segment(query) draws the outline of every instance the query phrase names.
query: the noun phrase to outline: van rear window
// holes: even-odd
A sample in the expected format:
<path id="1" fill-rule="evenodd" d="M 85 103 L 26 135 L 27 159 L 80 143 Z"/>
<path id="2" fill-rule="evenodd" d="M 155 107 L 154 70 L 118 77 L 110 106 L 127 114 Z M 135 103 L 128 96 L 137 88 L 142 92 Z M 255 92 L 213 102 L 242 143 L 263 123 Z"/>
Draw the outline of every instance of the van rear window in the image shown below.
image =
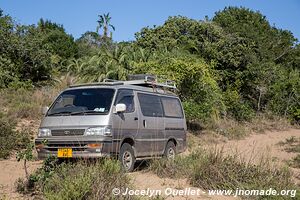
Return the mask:
<path id="1" fill-rule="evenodd" d="M 166 117 L 181 118 L 183 118 L 183 113 L 181 105 L 178 99 L 174 98 L 162 97 L 161 100 L 163 105 L 164 111 Z"/>
<path id="2" fill-rule="evenodd" d="M 152 95 L 139 93 L 138 96 L 142 113 L 144 116 L 155 117 L 162 117 L 163 115 L 163 111 L 161 102 L 159 96 Z"/>

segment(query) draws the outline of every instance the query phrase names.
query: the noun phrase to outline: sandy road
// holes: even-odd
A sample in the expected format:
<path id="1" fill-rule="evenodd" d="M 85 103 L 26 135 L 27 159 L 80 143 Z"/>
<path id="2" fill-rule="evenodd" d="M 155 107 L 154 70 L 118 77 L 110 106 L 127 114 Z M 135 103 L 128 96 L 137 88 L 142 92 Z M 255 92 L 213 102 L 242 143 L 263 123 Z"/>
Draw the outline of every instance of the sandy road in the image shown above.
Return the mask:
<path id="1" fill-rule="evenodd" d="M 227 154 L 237 154 L 244 158 L 257 162 L 262 156 L 272 158 L 277 164 L 284 164 L 286 160 L 291 159 L 298 154 L 294 153 L 287 153 L 278 143 L 287 139 L 293 136 L 296 137 L 300 137 L 300 129 L 291 129 L 286 131 L 268 131 L 263 134 L 253 134 L 246 138 L 241 140 L 233 140 L 225 142 L 222 142 L 216 145 L 217 148 L 221 148 Z M 4 199 L 30 199 L 30 197 L 24 197 L 15 192 L 14 182 L 19 178 L 24 178 L 25 174 L 22 162 L 18 162 L 14 157 L 10 159 L 0 161 L 0 196 Z M 132 179 L 134 186 L 138 189 L 164 189 L 169 187 L 177 189 L 191 187 L 186 179 L 176 179 L 178 180 L 161 178 L 152 173 L 139 171 L 138 172 L 130 173 L 129 175 Z M 238 199 L 233 197 L 213 196 L 208 196 L 206 193 L 198 196 L 184 196 L 170 197 L 167 199 L 215 199 L 219 200 L 228 199 Z M 41 161 L 37 161 L 28 163 L 30 173 L 41 166 Z M 295 182 L 300 183 L 300 169 L 292 169 L 294 173 Z"/>

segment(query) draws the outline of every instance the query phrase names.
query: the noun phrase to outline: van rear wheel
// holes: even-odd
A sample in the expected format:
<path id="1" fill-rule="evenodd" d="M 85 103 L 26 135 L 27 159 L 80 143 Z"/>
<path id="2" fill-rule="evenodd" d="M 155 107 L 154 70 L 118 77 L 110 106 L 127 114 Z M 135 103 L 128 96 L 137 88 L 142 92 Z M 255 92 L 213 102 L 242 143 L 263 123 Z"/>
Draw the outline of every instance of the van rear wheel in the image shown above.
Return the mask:
<path id="1" fill-rule="evenodd" d="M 127 143 L 124 143 L 121 148 L 120 150 L 119 159 L 125 172 L 132 172 L 134 168 L 134 165 L 136 160 L 135 158 L 133 149 L 131 145 Z"/>
<path id="2" fill-rule="evenodd" d="M 169 141 L 166 146 L 164 154 L 164 157 L 168 159 L 169 160 L 173 160 L 175 159 L 176 151 L 176 147 L 174 143 L 175 142 Z"/>

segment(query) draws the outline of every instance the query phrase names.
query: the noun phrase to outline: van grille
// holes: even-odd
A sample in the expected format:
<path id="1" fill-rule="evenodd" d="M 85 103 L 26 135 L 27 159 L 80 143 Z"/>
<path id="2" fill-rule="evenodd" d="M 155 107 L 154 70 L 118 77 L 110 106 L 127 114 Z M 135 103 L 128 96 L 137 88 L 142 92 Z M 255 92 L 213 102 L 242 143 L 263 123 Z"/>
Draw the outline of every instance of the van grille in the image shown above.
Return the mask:
<path id="1" fill-rule="evenodd" d="M 70 136 L 79 135 L 83 135 L 85 131 L 85 129 L 60 129 L 58 130 L 51 130 L 52 137 L 53 136 Z"/>

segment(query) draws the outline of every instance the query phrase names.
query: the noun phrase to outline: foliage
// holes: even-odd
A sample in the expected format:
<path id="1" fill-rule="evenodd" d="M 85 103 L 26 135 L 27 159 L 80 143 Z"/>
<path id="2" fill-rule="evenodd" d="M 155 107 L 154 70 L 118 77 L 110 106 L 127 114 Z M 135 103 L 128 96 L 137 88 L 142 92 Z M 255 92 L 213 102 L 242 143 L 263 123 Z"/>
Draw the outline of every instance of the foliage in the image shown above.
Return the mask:
<path id="1" fill-rule="evenodd" d="M 295 121 L 299 121 L 299 97 L 297 89 L 292 88 L 298 88 L 299 78 L 297 70 L 299 66 L 299 44 L 295 45 L 296 40 L 293 36 L 291 32 L 272 27 L 267 20 L 262 14 L 243 7 L 226 7 L 224 10 L 218 11 L 211 20 L 207 19 L 200 21 L 180 16 L 171 17 L 162 25 L 151 28 L 147 27 L 136 33 L 136 45 L 155 52 L 176 49 L 181 49 L 191 54 L 195 54 L 205 59 L 207 63 L 214 63 L 214 72 L 218 77 L 217 81 L 220 88 L 224 92 L 223 97 L 227 106 L 227 113 L 240 121 L 249 120 L 254 116 L 255 112 L 265 112 L 269 110 L 278 115 L 288 116 Z"/>
<path id="2" fill-rule="evenodd" d="M 241 121 L 247 121 L 251 120 L 254 116 L 255 114 L 253 110 L 249 104 L 247 103 L 249 102 L 243 102 L 243 100 L 238 91 L 232 89 L 228 89 L 223 93 L 224 99 L 224 100 L 227 110 L 227 112 L 229 116 L 233 116 L 236 120 Z"/>
<path id="3" fill-rule="evenodd" d="M 137 73 L 146 73 L 155 74 L 164 78 L 170 79 L 176 82 L 178 89 L 178 94 L 185 103 L 185 108 L 187 108 L 187 118 L 192 120 L 192 117 L 197 117 L 198 119 L 212 118 L 218 119 L 221 111 L 223 111 L 224 107 L 221 94 L 221 91 L 217 83 L 214 72 L 212 67 L 206 63 L 203 59 L 189 55 L 184 55 L 175 56 L 169 53 L 159 55 L 159 57 L 150 59 L 146 62 L 137 63 L 134 72 Z"/>
<path id="4" fill-rule="evenodd" d="M 100 160 L 95 162 L 82 160 L 77 162 L 62 163 L 60 164 L 55 160 L 49 158 L 44 162 L 43 166 L 30 176 L 31 185 L 26 185 L 32 187 L 26 189 L 29 191 L 34 189 L 39 191 L 46 199 L 134 199 L 136 197 L 119 195 L 120 196 L 114 196 L 112 192 L 112 188 L 119 188 L 122 190 L 130 186 L 130 181 L 126 174 L 123 173 L 119 164 L 118 161 L 107 159 Z M 19 188 L 20 193 L 24 191 L 24 185 L 20 184 Z"/>
<path id="5" fill-rule="evenodd" d="M 270 110 L 279 115 L 288 116 L 290 116 L 292 120 L 299 121 L 300 113 L 299 115 L 300 105 L 300 83 L 299 79 L 300 75 L 300 71 L 297 69 L 289 71 L 281 71 L 281 73 L 277 76 L 276 81 L 274 81 L 270 87 L 270 94 L 272 97 L 270 100 L 267 105 Z"/>
<path id="6" fill-rule="evenodd" d="M 30 143 L 30 139 L 31 137 L 29 132 L 25 130 L 21 132 L 14 129 L 14 125 L 15 125 L 14 121 L 2 113 L 0 113 L 0 158 L 7 158 L 12 154 L 14 150 L 19 150 L 25 148 L 28 143 Z"/>
<path id="7" fill-rule="evenodd" d="M 33 142 L 29 142 L 26 144 L 26 148 L 18 151 L 16 156 L 17 158 L 18 163 L 19 161 L 23 160 L 24 164 L 24 169 L 27 180 L 28 182 L 29 180 L 29 175 L 27 167 L 27 161 L 29 161 L 33 160 L 34 156 L 33 155 L 34 144 Z"/>
<path id="8" fill-rule="evenodd" d="M 102 37 L 107 38 L 108 38 L 108 29 L 110 28 L 114 31 L 115 31 L 115 27 L 111 24 L 110 25 L 111 17 L 110 18 L 109 13 L 101 15 L 98 15 L 99 19 L 97 21 L 98 25 L 96 29 L 97 34 L 102 27 L 103 29 L 103 33 Z M 112 32 L 110 32 L 110 39 L 112 39 Z"/>
<path id="9" fill-rule="evenodd" d="M 114 49 L 101 51 L 98 54 L 91 57 L 86 57 L 82 59 L 75 59 L 70 61 L 68 67 L 68 71 L 72 72 L 75 74 L 80 74 L 79 79 L 84 82 L 96 82 L 102 81 L 106 78 L 118 80 L 126 80 L 129 68 L 128 58 L 127 57 L 127 53 L 125 47 L 116 46 Z"/>
<path id="10" fill-rule="evenodd" d="M 251 121 L 255 115 L 263 113 L 270 113 L 288 118 L 292 123 L 300 123 L 299 87 L 300 45 L 290 31 L 280 29 L 270 24 L 265 16 L 259 12 L 242 7 L 227 7 L 217 12 L 211 19 L 198 20 L 180 16 L 169 17 L 162 25 L 142 28 L 141 32 L 135 33 L 136 41 L 114 43 L 110 34 L 110 29 L 114 30 L 109 13 L 98 16 L 96 32 L 86 31 L 75 43 L 72 36 L 67 34 L 62 25 L 42 19 L 35 25 L 24 26 L 15 22 L 11 16 L 0 13 L 0 88 L 24 88 L 29 89 L 50 79 L 55 80 L 59 77 L 72 77 L 79 82 L 88 82 L 101 81 L 106 78 L 126 80 L 128 74 L 139 73 L 150 73 L 175 80 L 178 86 L 178 93 L 183 100 L 188 120 L 196 122 L 216 121 L 220 118 L 233 118 L 238 121 Z M 32 110 L 31 105 L 20 105 L 26 109 Z"/>
<path id="11" fill-rule="evenodd" d="M 38 23 L 37 30 L 42 33 L 44 48 L 49 50 L 53 56 L 57 55 L 62 60 L 72 58 L 77 56 L 78 50 L 77 44 L 74 42 L 74 38 L 66 33 L 65 30 L 62 25 L 59 25 L 48 20 L 39 19 L 41 20 Z"/>

